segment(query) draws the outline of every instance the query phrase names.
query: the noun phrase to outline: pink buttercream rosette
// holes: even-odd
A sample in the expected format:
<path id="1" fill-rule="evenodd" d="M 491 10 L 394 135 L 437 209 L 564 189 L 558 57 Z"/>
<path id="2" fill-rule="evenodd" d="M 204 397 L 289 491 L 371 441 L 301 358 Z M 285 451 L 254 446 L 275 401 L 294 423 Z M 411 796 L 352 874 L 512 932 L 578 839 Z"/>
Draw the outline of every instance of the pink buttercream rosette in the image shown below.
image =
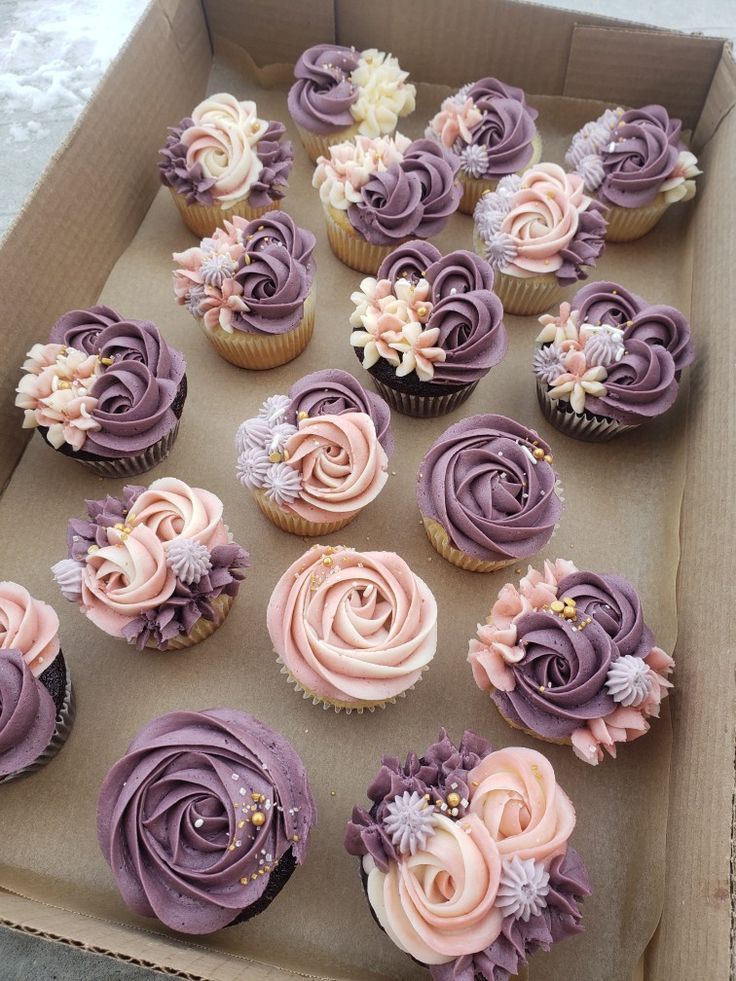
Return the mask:
<path id="1" fill-rule="evenodd" d="M 672 658 L 654 643 L 653 635 L 643 620 L 637 593 L 627 581 L 617 576 L 580 572 L 570 560 L 545 561 L 542 571 L 530 567 L 517 586 L 509 582 L 502 587 L 486 622 L 478 626 L 477 638 L 470 640 L 468 658 L 477 687 L 489 692 L 502 715 L 511 724 L 545 740 L 571 744 L 576 757 L 595 766 L 604 759 L 604 751 L 615 758 L 617 743 L 634 741 L 650 729 L 649 719 L 659 717 L 660 705 L 672 686 L 668 676 L 675 665 Z"/>

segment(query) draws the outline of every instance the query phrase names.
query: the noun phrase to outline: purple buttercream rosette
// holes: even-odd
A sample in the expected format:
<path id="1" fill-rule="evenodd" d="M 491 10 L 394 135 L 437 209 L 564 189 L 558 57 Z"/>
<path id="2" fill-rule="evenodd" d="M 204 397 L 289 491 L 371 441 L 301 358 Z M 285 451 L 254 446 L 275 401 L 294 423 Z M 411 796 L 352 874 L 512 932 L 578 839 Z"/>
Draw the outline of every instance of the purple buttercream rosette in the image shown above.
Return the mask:
<path id="1" fill-rule="evenodd" d="M 582 930 L 579 904 L 591 891 L 583 861 L 567 842 L 576 821 L 571 802 L 556 783 L 553 768 L 543 755 L 528 749 L 508 749 L 495 752 L 486 740 L 467 730 L 457 746 L 441 728 L 438 740 L 422 754 L 409 753 L 404 764 L 396 757 L 383 757 L 380 771 L 367 790 L 370 808 L 355 807 L 345 835 L 345 850 L 361 859 L 361 879 L 375 919 L 401 949 L 429 968 L 434 981 L 506 981 L 517 974 L 532 954 Z"/>
<path id="2" fill-rule="evenodd" d="M 319 44 L 308 49 L 298 58 L 294 68 L 295 81 L 290 90 L 287 99 L 289 111 L 295 122 L 305 130 L 322 135 L 334 134 L 353 125 L 354 121 L 350 109 L 358 97 L 357 87 L 352 84 L 350 74 L 357 68 L 360 56 L 354 49 L 338 45 Z"/>

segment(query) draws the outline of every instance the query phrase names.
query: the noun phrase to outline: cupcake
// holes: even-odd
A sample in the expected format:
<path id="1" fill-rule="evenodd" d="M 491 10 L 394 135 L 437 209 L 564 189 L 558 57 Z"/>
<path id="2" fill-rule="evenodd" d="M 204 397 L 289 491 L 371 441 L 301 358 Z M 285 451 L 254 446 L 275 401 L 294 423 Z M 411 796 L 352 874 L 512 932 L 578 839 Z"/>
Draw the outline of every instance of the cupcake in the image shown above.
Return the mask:
<path id="1" fill-rule="evenodd" d="M 171 128 L 160 154 L 159 170 L 162 183 L 169 188 L 182 217 L 189 229 L 200 237 L 210 234 L 227 219 L 237 216 L 250 220 L 278 207 L 288 188 L 288 178 L 293 162 L 293 144 L 284 138 L 285 126 L 280 122 L 258 118 L 256 102 L 239 100 L 229 93 L 218 93 L 207 98 L 176 126 Z"/>
<path id="2" fill-rule="evenodd" d="M 458 567 L 472 572 L 492 572 L 539 552 L 551 538 L 561 517 L 563 506 L 549 445 L 534 431 L 509 418 L 489 414 L 469 417 L 449 427 L 433 444 L 420 465 L 416 489 L 417 501 L 428 538 L 439 554 Z"/>
<path id="3" fill-rule="evenodd" d="M 538 111 L 527 105 L 525 92 L 520 88 L 508 85 L 490 76 L 466 85 L 442 102 L 440 110 L 430 121 L 426 134 L 454 152 L 460 160 L 459 177 L 464 191 L 458 209 L 470 216 L 484 191 L 494 191 L 500 178 L 514 174 L 518 175 L 540 161 L 542 148 L 541 138 L 535 126 Z"/>
<path id="4" fill-rule="evenodd" d="M 586 191 L 608 207 L 606 239 L 615 242 L 625 242 L 640 238 L 654 227 L 672 203 L 689 200 L 696 194 L 695 177 L 700 174 L 696 158 L 688 149 L 682 138 L 682 120 L 669 117 L 665 108 L 659 105 L 650 105 L 639 109 L 607 109 L 600 117 L 588 123 L 574 135 L 565 157 L 567 165 L 584 179 Z"/>
<path id="5" fill-rule="evenodd" d="M 315 545 L 285 571 L 272 593 L 267 610 L 268 629 L 277 658 L 290 683 L 308 699 L 336 711 L 373 711 L 405 695 L 420 679 L 435 654 L 437 642 L 437 605 L 429 587 L 393 552 L 359 551 L 348 547 Z"/>
<path id="6" fill-rule="evenodd" d="M 58 752 L 70 732 L 74 716 L 74 704 L 70 674 L 60 647 L 58 616 L 49 605 L 32 597 L 25 588 L 14 582 L 0 582 L 0 784 L 40 768 Z"/>
<path id="7" fill-rule="evenodd" d="M 554 562 L 545 561 L 543 572 L 530 568 L 517 586 L 509 582 L 502 588 L 485 623 L 478 626 L 478 637 L 470 642 L 468 659 L 478 688 L 489 693 L 501 715 L 512 726 L 545 741 L 570 745 L 578 758 L 594 766 L 603 760 L 605 751 L 616 758 L 616 743 L 635 741 L 650 729 L 649 717 L 659 717 L 660 704 L 672 686 L 667 677 L 675 665 L 671 657 L 655 644 L 655 637 L 644 621 L 640 598 L 631 583 L 617 575 L 579 571 L 572 562 L 559 559 Z"/>
<path id="8" fill-rule="evenodd" d="M 542 313 L 559 299 L 561 288 L 587 277 L 586 267 L 594 266 L 604 247 L 605 207 L 584 193 L 583 179 L 577 174 L 569 174 L 556 164 L 541 163 L 519 176 L 502 177 L 495 191 L 482 196 L 474 211 L 474 246 L 477 252 L 487 258 L 496 272 L 495 288 L 507 313 L 526 315 Z"/>
<path id="9" fill-rule="evenodd" d="M 107 306 L 95 306 L 87 310 L 74 310 L 63 315 L 52 328 L 49 343 L 33 345 L 22 368 L 25 373 L 17 387 L 15 404 L 26 412 L 22 428 L 36 428 L 46 443 L 64 455 L 77 460 L 98 475 L 113 477 L 140 475 L 163 461 L 175 443 L 187 392 L 186 363 L 181 353 L 168 345 L 154 323 L 123 318 Z"/>
<path id="10" fill-rule="evenodd" d="M 399 119 L 415 111 L 415 86 L 407 82 L 408 75 L 392 55 L 373 49 L 358 52 L 353 48 L 329 44 L 320 44 L 307 49 L 299 58 L 294 68 L 295 81 L 288 94 L 288 108 L 311 162 L 316 163 L 319 156 L 328 154 L 330 146 L 358 135 L 372 138 L 393 134 Z"/>
<path id="11" fill-rule="evenodd" d="M 360 859 L 361 881 L 374 919 L 392 942 L 429 971 L 434 981 L 491 981 L 523 976 L 529 956 L 582 931 L 580 903 L 591 892 L 585 864 L 568 842 L 577 821 L 573 804 L 557 783 L 551 762 L 539 752 L 517 746 L 494 751 L 485 739 L 468 730 L 456 746 L 442 728 L 438 740 L 422 754 L 409 753 L 404 766 L 395 756 L 384 756 L 380 770 L 368 789 L 369 809 L 356 805 L 345 833 L 345 850 Z"/>
<path id="12" fill-rule="evenodd" d="M 212 492 L 191 487 L 179 479 L 167 477 L 155 481 L 148 487 L 126 486 L 121 497 L 86 501 L 87 517 L 70 519 L 67 533 L 68 557 L 53 565 L 52 571 L 64 598 L 77 604 L 86 617 L 111 636 L 122 638 L 142 651 L 145 647 L 161 651 L 182 650 L 208 637 L 225 621 L 249 563 L 248 552 L 233 541 L 222 519 L 223 504 Z"/>
<path id="13" fill-rule="evenodd" d="M 394 137 L 385 136 L 373 138 L 362 136 L 330 147 L 328 156 L 319 157 L 313 178 L 313 186 L 318 188 L 324 211 L 329 242 L 333 252 L 343 263 L 359 271 L 374 274 L 385 257 L 400 244 L 415 238 L 426 239 L 439 233 L 457 207 L 462 192 L 457 177 L 459 162 L 457 157 L 432 140 L 422 139 L 412 142 L 398 132 Z"/>
<path id="14" fill-rule="evenodd" d="M 257 370 L 275 367 L 294 359 L 304 350 L 313 333 L 316 295 L 314 251 L 316 240 L 312 233 L 296 225 L 288 214 L 280 212 L 252 221 L 234 217 L 201 241 L 200 245 L 172 255 L 178 266 L 174 273 L 174 292 L 178 303 L 186 307 L 220 356 L 236 366 Z"/>
<path id="15" fill-rule="evenodd" d="M 375 415 L 351 406 L 345 411 L 308 413 L 306 409 L 294 410 L 300 396 L 297 388 L 297 396 L 273 395 L 264 402 L 257 416 L 243 421 L 236 434 L 237 463 L 236 476 L 251 493 L 262 513 L 281 529 L 300 536 L 326 535 L 341 529 L 378 496 L 388 478 L 387 463 L 393 440 L 382 408 L 374 408 Z"/>
<path id="16" fill-rule="evenodd" d="M 316 810 L 303 762 L 285 738 L 249 714 L 225 707 L 199 711 L 174 711 L 151 721 L 138 732 L 123 757 L 114 764 L 103 782 L 97 805 L 97 834 L 99 845 L 124 902 L 134 914 L 157 919 L 173 931 L 200 936 L 255 917 L 271 904 L 296 869 L 306 858 Z"/>
<path id="17" fill-rule="evenodd" d="M 507 350 L 507 334 L 502 320 L 503 307 L 493 291 L 493 271 L 487 262 L 471 252 L 458 250 L 442 256 L 432 245 L 415 240 L 397 248 L 381 263 L 377 278 L 365 278 L 351 297 L 355 307 L 350 319 L 353 330 L 349 340 L 363 367 L 369 371 L 379 392 L 394 409 L 412 416 L 428 417 L 446 414 L 465 401 L 488 371 L 502 360 Z"/>
<path id="18" fill-rule="evenodd" d="M 580 290 L 570 303 L 562 303 L 558 316 L 540 317 L 543 328 L 537 339 L 539 346 L 533 360 L 539 402 L 546 419 L 561 432 L 579 439 L 601 442 L 632 429 L 668 410 L 677 398 L 681 372 L 694 358 L 688 321 L 681 312 L 670 306 L 650 303 L 615 282 L 594 282 Z"/>

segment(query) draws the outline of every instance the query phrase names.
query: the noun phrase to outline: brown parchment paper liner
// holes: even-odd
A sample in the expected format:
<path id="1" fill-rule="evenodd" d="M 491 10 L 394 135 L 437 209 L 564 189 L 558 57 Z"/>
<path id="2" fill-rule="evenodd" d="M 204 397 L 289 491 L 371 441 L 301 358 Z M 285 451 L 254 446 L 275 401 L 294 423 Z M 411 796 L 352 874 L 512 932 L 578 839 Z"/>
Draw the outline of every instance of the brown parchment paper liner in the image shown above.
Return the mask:
<path id="1" fill-rule="evenodd" d="M 549 387 L 537 379 L 536 386 L 539 405 L 544 416 L 556 430 L 574 438 L 591 442 L 606 442 L 624 433 L 638 428 L 640 424 L 626 424 L 613 419 L 565 410 L 565 403 L 560 400 L 552 399 L 549 394 Z"/>
<path id="2" fill-rule="evenodd" d="M 476 687 L 465 662 L 468 641 L 509 571 L 475 576 L 440 559 L 426 538 L 414 497 L 415 476 L 423 455 L 449 421 L 393 415 L 397 449 L 378 506 L 368 508 L 332 543 L 397 551 L 428 584 L 439 604 L 439 645 L 431 670 L 411 696 L 384 712 L 353 714 L 322 712 L 289 691 L 272 656 L 265 615 L 268 599 L 283 570 L 304 552 L 305 543 L 262 520 L 235 477 L 234 435 L 239 421 L 256 413 L 263 400 L 312 370 L 335 365 L 356 374 L 355 356 L 346 337 L 357 275 L 334 258 L 326 240 L 321 202 L 311 184 L 312 164 L 298 146 L 285 209 L 318 236 L 316 255 L 320 299 L 314 337 L 299 361 L 264 373 L 243 374 L 204 344 L 187 311 L 175 303 L 171 286 L 171 254 L 193 244 L 166 189 L 161 190 L 138 233 L 115 267 L 99 299 L 133 317 L 152 319 L 187 357 L 190 386 L 185 422 L 170 456 L 150 477 L 174 475 L 221 496 L 233 534 L 251 553 L 252 566 L 231 614 L 210 644 L 173 654 L 147 657 L 103 633 L 60 598 L 47 568 L 65 553 L 66 522 L 85 498 L 120 492 L 125 481 L 104 482 L 31 439 L 0 504 L 5 575 L 54 605 L 79 698 L 77 720 L 62 754 L 35 776 L 1 787 L 3 834 L 0 844 L 0 885 L 29 898 L 139 930 L 143 947 L 148 934 L 172 937 L 165 929 L 126 910 L 96 843 L 94 802 L 105 774 L 144 723 L 168 710 L 229 705 L 251 712 L 282 732 L 304 759 L 320 812 L 309 856 L 271 907 L 254 921 L 205 938 L 177 938 L 193 955 L 208 950 L 283 966 L 310 976 L 427 981 L 427 973 L 400 952 L 372 921 L 354 860 L 341 847 L 345 823 L 377 770 L 380 756 L 426 748 L 444 723 L 455 738 L 471 727 L 499 746 L 541 744 L 509 729 Z M 503 413 L 537 429 L 550 444 L 565 491 L 566 509 L 557 537 L 533 562 L 564 555 L 583 568 L 622 573 L 636 585 L 659 643 L 672 652 L 676 635 L 675 583 L 679 552 L 679 516 L 687 448 L 683 424 L 689 373 L 675 408 L 657 421 L 603 447 L 563 438 L 544 419 L 537 404 L 531 366 L 537 320 L 506 316 L 510 343 L 507 358 L 479 383 L 467 411 Z M 661 719 L 648 734 L 596 769 L 582 764 L 567 748 L 545 747 L 561 785 L 576 804 L 577 826 L 571 841 L 589 866 L 594 894 L 583 904 L 586 932 L 532 958 L 532 981 L 602 981 L 631 981 L 632 971 L 657 926 L 664 890 L 671 728 L 666 704 Z M 607 248 L 594 275 L 623 283 L 650 300 L 690 310 L 690 258 L 683 247 L 682 222 L 692 206 L 670 209 L 650 235 L 630 245 Z M 572 133 L 603 110 L 599 103 L 535 97 L 547 159 L 561 161 Z M 216 60 L 209 89 L 256 99 L 263 114 L 290 124 L 283 89 L 259 90 L 248 82 L 239 66 Z M 450 88 L 419 86 L 419 109 L 401 125 L 414 138 Z M 435 242 L 442 251 L 472 247 L 472 219 L 456 214 Z M 28 833 L 29 814 L 37 814 L 39 801 L 50 802 L 33 834 Z M 681 661 L 698 659 L 692 650 L 680 653 Z M 671 702 L 677 711 L 678 670 Z"/>

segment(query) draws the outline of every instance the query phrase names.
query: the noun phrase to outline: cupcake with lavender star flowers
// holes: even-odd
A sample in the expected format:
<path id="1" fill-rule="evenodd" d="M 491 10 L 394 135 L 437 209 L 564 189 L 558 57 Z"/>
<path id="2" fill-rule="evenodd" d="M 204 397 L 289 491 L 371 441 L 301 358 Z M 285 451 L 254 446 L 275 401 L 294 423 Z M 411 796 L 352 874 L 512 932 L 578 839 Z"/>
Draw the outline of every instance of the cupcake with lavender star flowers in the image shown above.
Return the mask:
<path id="1" fill-rule="evenodd" d="M 423 458 L 417 477 L 416 499 L 428 539 L 437 552 L 448 561 L 462 569 L 473 572 L 493 572 L 533 555 L 546 545 L 554 533 L 562 515 L 563 501 L 549 445 L 534 431 L 507 417 L 489 414 L 469 417 L 449 427 L 435 442 Z"/>
<path id="2" fill-rule="evenodd" d="M 309 48 L 298 59 L 294 68 L 295 81 L 288 94 L 288 107 L 304 146 L 312 162 L 328 154 L 330 146 L 360 135 L 372 138 L 393 133 L 400 118 L 414 112 L 416 89 L 408 80 L 408 73 L 402 70 L 395 57 L 372 48 L 358 53 L 354 48 L 331 44 L 320 44 Z"/>
<path id="3" fill-rule="evenodd" d="M 495 190 L 499 178 L 513 174 L 519 174 L 540 161 L 543 143 L 534 123 L 539 113 L 528 104 L 523 90 L 490 77 L 466 85 L 442 102 L 440 110 L 430 121 L 426 134 L 452 150 L 460 160 L 459 176 L 463 190 L 458 210 L 471 216 L 483 192 Z"/>
<path id="4" fill-rule="evenodd" d="M 307 856 L 311 832 L 318 816 L 303 762 L 287 740 L 253 716 L 228 707 L 196 711 L 178 710 L 148 722 L 136 735 L 123 755 L 112 767 L 103 781 L 97 804 L 97 839 L 124 903 L 138 916 L 154 918 L 170 929 L 187 935 L 205 935 L 254 918 L 271 904 Z"/>
<path id="5" fill-rule="evenodd" d="M 296 225 L 289 215 L 279 212 L 250 221 L 236 216 L 195 247 L 172 255 L 178 266 L 173 275 L 175 295 L 179 304 L 186 306 L 218 354 L 235 366 L 256 370 L 264 370 L 284 364 L 302 353 L 313 333 L 316 301 L 315 265 L 313 254 L 316 242 L 312 233 Z"/>
<path id="6" fill-rule="evenodd" d="M 570 303 L 562 303 L 558 316 L 546 315 L 540 318 L 543 328 L 537 339 L 538 346 L 533 361 L 539 404 L 546 418 L 561 432 L 579 439 L 595 442 L 608 440 L 666 412 L 676 400 L 682 371 L 695 358 L 688 321 L 677 308 L 661 304 L 652 304 L 617 283 L 595 282 L 581 289 Z"/>
<path id="7" fill-rule="evenodd" d="M 52 328 L 49 343 L 33 345 L 23 365 L 24 374 L 17 388 L 16 405 L 25 411 L 23 427 L 36 429 L 46 443 L 62 454 L 77 460 L 100 476 L 118 477 L 141 474 L 163 461 L 174 446 L 187 393 L 186 363 L 180 352 L 168 345 L 153 322 L 126 319 L 107 306 L 96 306 L 86 310 L 71 311 L 63 315 Z"/>
<path id="8" fill-rule="evenodd" d="M 457 176 L 460 160 L 433 140 L 421 139 L 413 142 L 399 133 L 392 136 L 369 137 L 360 135 L 349 141 L 331 146 L 328 155 L 319 157 L 313 176 L 313 186 L 319 189 L 325 217 L 328 237 L 333 253 L 345 264 L 358 271 L 374 274 L 385 257 L 400 244 L 416 238 L 424 239 L 437 235 L 457 208 L 461 193 Z"/>
<path id="9" fill-rule="evenodd" d="M 230 93 L 218 93 L 205 99 L 175 127 L 171 127 L 165 144 L 160 153 L 159 171 L 162 183 L 167 186 L 187 227 L 199 237 L 209 235 L 226 220 L 238 216 L 250 220 L 278 207 L 288 188 L 288 178 L 293 162 L 293 144 L 284 138 L 285 126 L 280 122 L 258 117 L 256 103 L 250 100 L 239 101 Z"/>
<path id="10" fill-rule="evenodd" d="M 210 491 L 192 487 L 175 477 L 157 479 L 148 487 L 126 485 L 121 496 L 86 501 L 87 517 L 70 519 L 67 534 L 68 555 L 51 569 L 65 599 L 78 605 L 83 614 L 110 636 L 120 638 L 142 650 L 179 651 L 206 639 L 225 621 L 250 562 L 247 551 L 234 542 L 223 520 L 223 503 Z"/>
<path id="11" fill-rule="evenodd" d="M 60 646 L 58 616 L 50 605 L 31 596 L 26 588 L 16 583 L 0 581 L 0 784 L 32 772 L 44 765 L 57 753 L 68 737 L 74 718 L 74 700 L 70 673 Z"/>
<path id="12" fill-rule="evenodd" d="M 640 598 L 632 584 L 620 576 L 578 570 L 571 561 L 559 559 L 545 562 L 542 572 L 530 567 L 518 585 L 509 582 L 501 590 L 485 623 L 478 626 L 477 638 L 470 641 L 468 660 L 478 687 L 489 693 L 498 711 L 510 725 L 544 741 L 570 745 L 577 757 L 594 766 L 604 760 L 604 751 L 615 758 L 618 744 L 636 740 L 648 731 L 672 685 L 668 677 L 674 666 L 672 658 L 656 645 L 654 636 L 644 620 Z"/>
<path id="13" fill-rule="evenodd" d="M 295 410 L 301 395 L 272 395 L 262 405 L 258 415 L 243 422 L 236 433 L 237 462 L 235 475 L 253 497 L 261 512 L 280 529 L 301 536 L 327 535 L 345 526 L 379 495 L 388 478 L 386 445 L 390 451 L 394 443 L 380 405 L 367 412 L 360 407 L 360 396 L 356 406 L 346 405 L 344 393 L 337 392 L 337 412 L 314 412 L 311 416 L 305 408 Z"/>
<path id="14" fill-rule="evenodd" d="M 469 730 L 456 745 L 442 727 L 437 741 L 421 754 L 410 751 L 404 764 L 397 757 L 383 756 L 380 770 L 368 788 L 369 807 L 355 806 L 343 840 L 348 853 L 360 859 L 360 879 L 373 916 L 390 941 L 430 972 L 433 981 L 496 981 L 527 976 L 526 967 L 530 956 L 582 931 L 580 904 L 591 892 L 585 864 L 569 843 L 577 819 L 569 796 L 558 786 L 552 765 L 543 754 L 519 746 L 494 751 L 486 740 Z"/>
<path id="15" fill-rule="evenodd" d="M 608 109 L 596 119 L 586 124 L 574 135 L 565 157 L 568 166 L 583 177 L 586 191 L 607 206 L 607 241 L 624 242 L 640 238 L 654 228 L 671 204 L 690 200 L 696 193 L 695 178 L 701 173 L 697 159 L 688 149 L 682 137 L 682 120 L 671 117 L 663 106 L 654 104 L 637 109 Z"/>
<path id="16" fill-rule="evenodd" d="M 584 192 L 583 177 L 568 173 L 556 164 L 542 163 L 529 169 L 520 177 L 514 175 L 500 179 L 495 191 L 483 195 L 474 210 L 474 248 L 493 265 L 496 275 L 495 288 L 507 313 L 529 315 L 541 313 L 558 301 L 562 288 L 588 276 L 587 268 L 595 265 L 604 248 L 605 207 Z"/>
<path id="17" fill-rule="evenodd" d="M 365 278 L 351 298 L 355 307 L 350 319 L 353 329 L 349 340 L 359 360 L 372 377 L 379 392 L 393 408 L 415 417 L 439 416 L 453 410 L 470 396 L 481 379 L 505 356 L 508 341 L 503 321 L 503 306 L 493 291 L 494 275 L 489 263 L 470 251 L 458 250 L 442 256 L 433 246 L 414 240 L 394 250 L 379 267 L 377 278 Z"/>

